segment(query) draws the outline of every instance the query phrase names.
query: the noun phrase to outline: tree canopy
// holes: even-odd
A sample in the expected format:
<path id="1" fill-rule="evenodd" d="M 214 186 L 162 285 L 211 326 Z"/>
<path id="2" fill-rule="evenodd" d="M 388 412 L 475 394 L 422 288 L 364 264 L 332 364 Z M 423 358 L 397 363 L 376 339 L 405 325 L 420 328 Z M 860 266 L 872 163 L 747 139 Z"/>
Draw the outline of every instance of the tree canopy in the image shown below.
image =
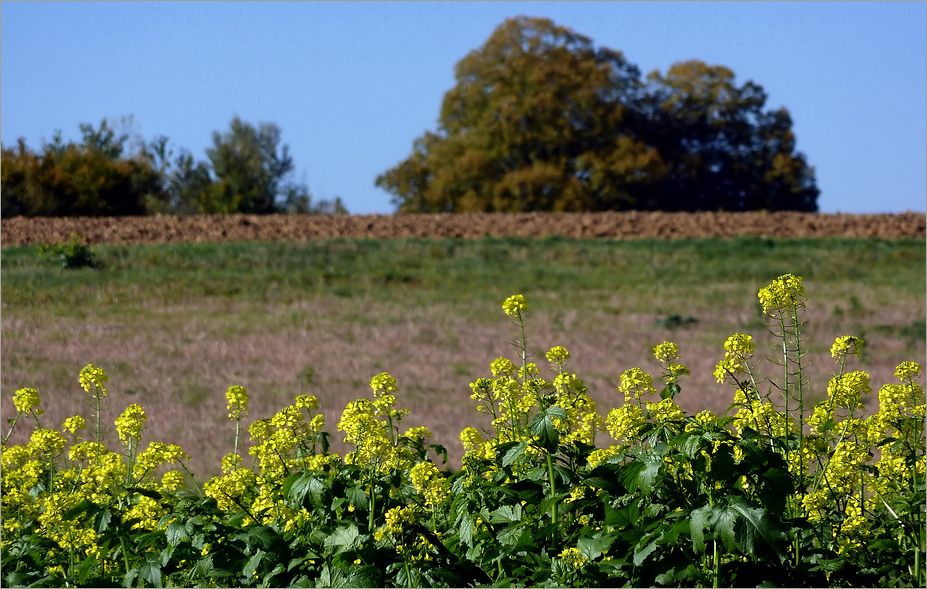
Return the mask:
<path id="1" fill-rule="evenodd" d="M 30 150 L 21 138 L 15 148 L 2 148 L 2 216 L 112 216 L 160 213 L 173 214 L 234 213 L 262 214 L 284 212 L 311 213 L 347 213 L 340 198 L 313 204 L 307 186 L 287 180 L 294 168 L 287 144 L 281 144 L 281 131 L 274 123 L 263 123 L 256 127 L 234 116 L 227 133 L 213 133 L 213 146 L 206 150 L 207 161 L 196 161 L 189 151 L 182 148 L 175 159 L 168 138 L 162 135 L 147 143 L 136 136 L 132 142 L 132 153 L 126 154 L 126 145 L 133 137 L 129 132 L 118 133 L 105 118 L 98 129 L 87 123 L 79 125 L 83 137 L 80 143 L 63 143 L 60 132 L 38 152 Z"/>
<path id="2" fill-rule="evenodd" d="M 427 132 L 414 142 L 412 155 L 376 178 L 376 185 L 389 191 L 399 212 L 662 210 L 817 210 L 814 172 L 796 150 L 788 110 L 763 111 L 767 94 L 753 81 L 737 87 L 732 70 L 695 61 L 674 64 L 663 77 L 657 70 L 642 80 L 639 70 L 618 51 L 594 45 L 590 39 L 545 19 L 517 17 L 501 24 L 480 49 L 472 51 L 455 66 L 456 85 L 444 97 L 437 132 Z"/>

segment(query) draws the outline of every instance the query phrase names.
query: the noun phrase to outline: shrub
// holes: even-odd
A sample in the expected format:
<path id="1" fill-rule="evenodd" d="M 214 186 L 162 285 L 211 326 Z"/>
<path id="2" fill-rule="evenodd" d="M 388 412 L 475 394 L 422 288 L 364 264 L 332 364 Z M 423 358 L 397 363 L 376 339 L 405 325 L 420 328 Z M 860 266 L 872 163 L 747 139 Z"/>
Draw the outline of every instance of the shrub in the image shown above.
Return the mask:
<path id="1" fill-rule="evenodd" d="M 447 455 L 424 428 L 403 429 L 398 382 L 386 372 L 371 379 L 372 397 L 349 403 L 336 426 L 352 449 L 343 457 L 329 452 L 324 420 L 315 397 L 303 394 L 273 416 L 250 422 L 249 465 L 239 447 L 249 408 L 245 387 L 232 386 L 226 394 L 236 441 L 218 476 L 198 487 L 184 465 L 187 457 L 176 445 L 153 442 L 141 450 L 145 409 L 131 404 L 114 423 L 123 448 L 114 452 L 103 443 L 100 406 L 107 393 L 105 372 L 91 363 L 78 379 L 96 411 L 89 420 L 72 416 L 58 430 L 43 427 L 38 391 L 20 388 L 13 400 L 17 410 L 2 450 L 2 582 L 7 585 L 424 586 L 524 585 L 739 586 L 924 586 L 925 404 L 918 363 L 902 361 L 895 374 L 900 382 L 879 388 L 879 412 L 863 417 L 861 399 L 872 392 L 867 373 L 847 367 L 864 343 L 858 337 L 838 336 L 830 350 L 838 365 L 824 401 L 807 407 L 810 385 L 804 374 L 804 291 L 800 277 L 784 275 L 759 291 L 760 303 L 781 343 L 777 381 L 762 380 L 751 335 L 733 334 L 726 342 L 714 376 L 735 389 L 730 415 L 686 415 L 675 402 L 688 371 L 675 344 L 664 341 L 653 352 L 664 368 L 657 379 L 635 367 L 621 374 L 622 405 L 600 415 L 581 380 L 567 369 L 571 354 L 559 345 L 547 352 L 552 381 L 529 358 L 526 342 L 527 300 L 517 294 L 502 305 L 518 330 L 518 360 L 499 358 L 470 386 L 477 410 L 492 417 L 491 430 L 464 429 L 460 436 L 466 450 L 459 472 L 442 471 L 434 460 Z M 6 445 L 11 433 L 25 419 L 36 425 L 26 446 Z M 605 431 L 612 440 L 597 446 Z"/>

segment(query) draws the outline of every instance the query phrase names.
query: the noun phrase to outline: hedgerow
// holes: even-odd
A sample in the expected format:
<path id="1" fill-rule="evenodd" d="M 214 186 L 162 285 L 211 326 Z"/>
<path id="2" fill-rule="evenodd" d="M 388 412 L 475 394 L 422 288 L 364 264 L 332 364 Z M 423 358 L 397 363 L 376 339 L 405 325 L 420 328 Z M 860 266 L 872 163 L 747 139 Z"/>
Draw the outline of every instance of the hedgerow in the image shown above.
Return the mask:
<path id="1" fill-rule="evenodd" d="M 917 362 L 899 363 L 895 382 L 878 389 L 878 412 L 864 416 L 862 398 L 872 393 L 868 374 L 849 366 L 864 344 L 858 336 L 837 336 L 830 351 L 837 365 L 822 402 L 806 405 L 812 387 L 805 376 L 804 290 L 800 277 L 785 274 L 758 292 L 760 302 L 779 343 L 775 378 L 761 377 L 751 335 L 733 334 L 713 375 L 734 388 L 734 401 L 724 417 L 707 411 L 687 416 L 675 402 L 688 371 L 675 344 L 667 341 L 653 349 L 663 368 L 657 379 L 636 367 L 621 374 L 622 405 L 600 414 L 579 377 L 568 370 L 570 353 L 560 345 L 547 352 L 552 381 L 529 358 L 526 333 L 527 301 L 521 294 L 507 298 L 502 307 L 517 327 L 518 359 L 499 358 L 490 365 L 491 375 L 470 383 L 477 410 L 492 418 L 489 430 L 468 427 L 460 433 L 465 452 L 459 471 L 442 470 L 436 461 L 448 455 L 425 428 L 401 428 L 408 410 L 399 407 L 397 381 L 385 372 L 371 379 L 372 397 L 349 402 L 336 426 L 351 450 L 342 457 L 329 451 L 325 419 L 314 396 L 303 395 L 271 417 L 252 421 L 246 430 L 253 444 L 245 457 L 240 444 L 249 409 L 247 389 L 233 385 L 226 393 L 235 442 L 218 475 L 199 488 L 185 464 L 189 457 L 176 445 L 152 442 L 142 449 L 145 410 L 134 403 L 114 422 L 122 448 L 112 450 L 104 443 L 101 413 L 108 381 L 104 370 L 89 363 L 78 378 L 94 409 L 90 418 L 71 416 L 58 430 L 43 426 L 39 392 L 25 387 L 13 395 L 17 411 L 2 447 L 2 583 L 6 586 L 601 586 L 923 586 L 925 582 L 925 402 Z M 7 445 L 12 431 L 29 420 L 35 425 L 27 445 Z"/>

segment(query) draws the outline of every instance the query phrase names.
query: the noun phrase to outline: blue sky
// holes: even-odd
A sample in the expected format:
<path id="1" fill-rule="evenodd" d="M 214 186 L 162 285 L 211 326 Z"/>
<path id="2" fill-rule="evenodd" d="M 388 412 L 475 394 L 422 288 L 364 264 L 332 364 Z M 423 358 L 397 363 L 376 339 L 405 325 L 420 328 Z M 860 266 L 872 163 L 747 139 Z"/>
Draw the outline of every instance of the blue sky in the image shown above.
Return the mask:
<path id="1" fill-rule="evenodd" d="M 81 3 L 3 2 L 0 27 L 0 137 L 5 147 L 23 136 L 34 149 L 60 129 L 66 139 L 80 139 L 78 125 L 133 115 L 135 131 L 148 140 L 162 133 L 203 161 L 214 131 L 226 131 L 234 115 L 252 123 L 275 122 L 297 165 L 293 179 L 305 182 L 316 199 L 341 196 L 351 213 L 391 213 L 390 195 L 374 186 L 374 178 L 410 155 L 414 138 L 436 127 L 443 94 L 454 86 L 453 68 L 469 51 L 479 48 L 504 18 L 522 15 L 545 17 L 591 38 L 596 45 L 619 50 L 646 75 L 655 69 L 665 72 L 673 63 L 694 58 L 733 69 L 740 84 L 752 79 L 768 92 L 767 109 L 785 106 L 792 115 L 798 148 L 816 169 L 821 212 L 879 213 L 927 210 L 927 2 L 670 3 L 639 2 L 257 3 L 132 2 Z"/>

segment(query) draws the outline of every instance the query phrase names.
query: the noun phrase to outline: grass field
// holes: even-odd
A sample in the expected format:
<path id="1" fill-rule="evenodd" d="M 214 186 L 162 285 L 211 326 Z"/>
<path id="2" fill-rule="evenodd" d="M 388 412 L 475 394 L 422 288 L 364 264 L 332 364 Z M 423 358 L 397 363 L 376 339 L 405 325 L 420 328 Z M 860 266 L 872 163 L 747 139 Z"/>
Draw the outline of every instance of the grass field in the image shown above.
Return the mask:
<path id="1" fill-rule="evenodd" d="M 194 459 L 194 471 L 204 478 L 219 471 L 219 457 L 231 451 L 233 433 L 226 418 L 224 390 L 235 383 L 249 387 L 252 419 L 267 417 L 301 393 L 317 394 L 336 442 L 336 424 L 346 402 L 369 394 L 370 377 L 387 370 L 400 381 L 399 403 L 412 409 L 407 425 L 428 425 L 458 463 L 461 449 L 457 434 L 466 425 L 484 425 L 475 411 L 468 384 L 488 372 L 488 362 L 502 355 L 514 358 L 513 327 L 500 309 L 504 298 L 517 292 L 526 295 L 529 347 L 546 377 L 544 351 L 563 344 L 573 356 L 568 368 L 585 381 L 603 414 L 621 401 L 615 389 L 620 373 L 634 365 L 658 373 L 651 349 L 665 339 L 676 342 L 693 375 L 683 382 L 678 404 L 691 413 L 705 407 L 724 413 L 733 391 L 715 383 L 710 371 L 723 353 L 721 345 L 732 332 L 753 334 L 759 355 L 773 356 L 755 292 L 783 273 L 803 275 L 806 288 L 812 402 L 821 399 L 833 366 L 828 350 L 836 335 L 859 334 L 868 344 L 859 367 L 872 373 L 874 388 L 891 381 L 893 368 L 903 360 L 923 361 L 925 348 L 925 249 L 924 240 L 770 239 L 593 241 L 510 239 L 468 240 L 372 240 L 97 247 L 100 268 L 63 271 L 31 247 L 2 249 L 2 418 L 13 417 L 12 393 L 23 386 L 38 388 L 47 411 L 44 424 L 55 428 L 69 415 L 89 412 L 76 376 L 89 361 L 106 369 L 110 377 L 109 415 L 114 418 L 130 403 L 141 403 L 149 413 L 145 439 L 179 443 Z"/>

